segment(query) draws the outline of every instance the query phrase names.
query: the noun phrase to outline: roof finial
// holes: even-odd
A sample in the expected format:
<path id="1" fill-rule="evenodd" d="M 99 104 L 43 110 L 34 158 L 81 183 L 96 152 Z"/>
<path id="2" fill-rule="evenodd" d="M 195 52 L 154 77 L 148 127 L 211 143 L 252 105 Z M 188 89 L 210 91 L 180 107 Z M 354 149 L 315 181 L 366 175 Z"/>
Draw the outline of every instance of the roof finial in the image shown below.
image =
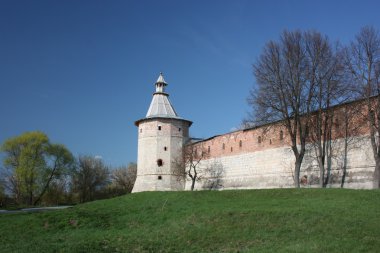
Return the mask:
<path id="1" fill-rule="evenodd" d="M 163 74 L 161 71 L 160 74 L 156 82 L 156 84 L 160 83 L 165 85 L 166 87 L 167 84 L 165 80 L 164 79 Z"/>

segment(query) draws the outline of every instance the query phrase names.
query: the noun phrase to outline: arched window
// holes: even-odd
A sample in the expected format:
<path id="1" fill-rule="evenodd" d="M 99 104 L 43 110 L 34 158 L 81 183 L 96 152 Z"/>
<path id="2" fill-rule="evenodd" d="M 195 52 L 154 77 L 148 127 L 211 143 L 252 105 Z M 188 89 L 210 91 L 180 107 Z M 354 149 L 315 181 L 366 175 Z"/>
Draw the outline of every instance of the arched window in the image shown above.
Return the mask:
<path id="1" fill-rule="evenodd" d="M 210 146 L 208 146 L 208 153 L 210 153 Z"/>
<path id="2" fill-rule="evenodd" d="M 283 131 L 281 129 L 280 134 L 280 140 L 283 140 Z"/>
<path id="3" fill-rule="evenodd" d="M 233 147 L 231 147 L 231 152 L 233 152 Z"/>
<path id="4" fill-rule="evenodd" d="M 163 166 L 163 160 L 162 159 L 158 159 L 157 162 L 158 167 L 159 167 Z"/>
<path id="5" fill-rule="evenodd" d="M 164 150 L 165 151 L 167 151 L 167 147 L 165 145 Z"/>
<path id="6" fill-rule="evenodd" d="M 222 147 L 223 151 L 225 148 L 225 144 L 223 142 Z"/>
<path id="7" fill-rule="evenodd" d="M 242 145 L 242 140 L 240 140 L 239 142 L 239 146 L 241 149 Z"/>
<path id="8" fill-rule="evenodd" d="M 261 143 L 262 141 L 262 139 L 260 135 L 258 138 L 258 143 Z"/>
<path id="9" fill-rule="evenodd" d="M 160 131 L 161 130 L 161 126 L 158 126 L 158 130 Z"/>

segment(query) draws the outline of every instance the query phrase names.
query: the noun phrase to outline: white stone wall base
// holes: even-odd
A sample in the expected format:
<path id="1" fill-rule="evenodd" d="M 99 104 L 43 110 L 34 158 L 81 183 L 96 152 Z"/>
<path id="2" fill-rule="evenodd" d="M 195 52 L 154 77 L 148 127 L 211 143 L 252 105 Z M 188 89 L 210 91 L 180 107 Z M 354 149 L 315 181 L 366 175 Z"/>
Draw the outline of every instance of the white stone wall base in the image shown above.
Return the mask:
<path id="1" fill-rule="evenodd" d="M 236 155 L 225 156 L 208 159 L 201 162 L 198 167 L 201 174 L 208 168 L 215 166 L 219 168 L 222 167 L 224 172 L 222 177 L 219 178 L 221 185 L 215 189 L 254 189 L 277 188 L 289 188 L 294 187 L 293 173 L 294 163 L 294 157 L 293 153 L 289 147 L 278 148 Z M 348 155 L 347 173 L 344 188 L 361 189 L 373 189 L 373 183 L 374 161 L 370 144 L 368 137 L 360 137 L 360 144 L 355 148 L 351 148 Z M 307 176 L 308 182 L 300 187 L 311 188 L 318 187 L 319 175 L 319 170 L 316 160 L 313 156 L 314 152 L 308 152 L 304 158 L 301 169 L 300 177 Z M 338 139 L 335 143 L 336 147 L 336 156 L 332 164 L 331 179 L 331 183 L 326 187 L 333 188 L 340 188 L 340 183 L 342 176 L 342 154 L 339 148 L 343 149 L 343 141 Z M 195 190 L 202 190 L 209 189 L 210 181 L 215 180 L 204 174 L 204 179 L 195 183 Z M 187 179 L 185 189 L 190 190 L 191 184 L 191 180 Z M 307 148 L 311 150 L 310 144 Z"/>

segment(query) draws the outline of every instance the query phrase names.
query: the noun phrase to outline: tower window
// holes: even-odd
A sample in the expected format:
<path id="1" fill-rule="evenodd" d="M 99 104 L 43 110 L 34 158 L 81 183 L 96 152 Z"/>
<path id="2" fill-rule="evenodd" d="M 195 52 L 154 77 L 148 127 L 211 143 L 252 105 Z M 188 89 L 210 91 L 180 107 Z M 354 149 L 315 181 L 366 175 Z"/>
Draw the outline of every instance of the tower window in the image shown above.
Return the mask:
<path id="1" fill-rule="evenodd" d="M 272 140 L 270 138 L 270 146 L 272 144 Z"/>
<path id="2" fill-rule="evenodd" d="M 210 146 L 208 146 L 208 153 L 210 153 Z"/>
<path id="3" fill-rule="evenodd" d="M 262 139 L 260 135 L 258 138 L 258 143 L 261 143 L 262 141 Z"/>
<path id="4" fill-rule="evenodd" d="M 239 142 L 239 146 L 241 149 L 242 145 L 242 140 L 240 140 Z"/>
<path id="5" fill-rule="evenodd" d="M 222 147 L 223 151 L 225 148 L 225 144 L 223 142 Z"/>
<path id="6" fill-rule="evenodd" d="M 280 134 L 280 140 L 283 140 L 283 131 L 281 129 Z"/>
<path id="7" fill-rule="evenodd" d="M 164 150 L 165 151 L 167 151 L 167 147 L 165 145 Z"/>
<path id="8" fill-rule="evenodd" d="M 178 131 L 181 131 L 181 128 L 178 128 Z"/>
<path id="9" fill-rule="evenodd" d="M 161 130 L 161 126 L 158 126 L 158 130 Z"/>
<path id="10" fill-rule="evenodd" d="M 160 174 L 158 177 L 158 180 L 162 180 L 162 176 Z"/>
<path id="11" fill-rule="evenodd" d="M 158 159 L 157 161 L 157 165 L 160 167 L 163 166 L 163 162 L 162 159 Z"/>
<path id="12" fill-rule="evenodd" d="M 233 152 L 233 147 L 231 147 L 231 152 Z"/>

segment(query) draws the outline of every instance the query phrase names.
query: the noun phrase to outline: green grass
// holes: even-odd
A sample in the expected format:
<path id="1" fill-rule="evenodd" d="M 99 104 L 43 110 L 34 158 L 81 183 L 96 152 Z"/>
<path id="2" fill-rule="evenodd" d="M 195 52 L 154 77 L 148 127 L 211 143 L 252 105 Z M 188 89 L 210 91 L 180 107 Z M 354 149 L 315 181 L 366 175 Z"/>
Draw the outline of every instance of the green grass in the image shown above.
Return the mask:
<path id="1" fill-rule="evenodd" d="M 153 192 L 134 194 L 116 198 L 88 203 L 64 210 L 30 214 L 0 214 L 0 252 L 380 252 L 380 190 L 304 189 L 277 189 L 265 190 L 182 192 Z"/>

